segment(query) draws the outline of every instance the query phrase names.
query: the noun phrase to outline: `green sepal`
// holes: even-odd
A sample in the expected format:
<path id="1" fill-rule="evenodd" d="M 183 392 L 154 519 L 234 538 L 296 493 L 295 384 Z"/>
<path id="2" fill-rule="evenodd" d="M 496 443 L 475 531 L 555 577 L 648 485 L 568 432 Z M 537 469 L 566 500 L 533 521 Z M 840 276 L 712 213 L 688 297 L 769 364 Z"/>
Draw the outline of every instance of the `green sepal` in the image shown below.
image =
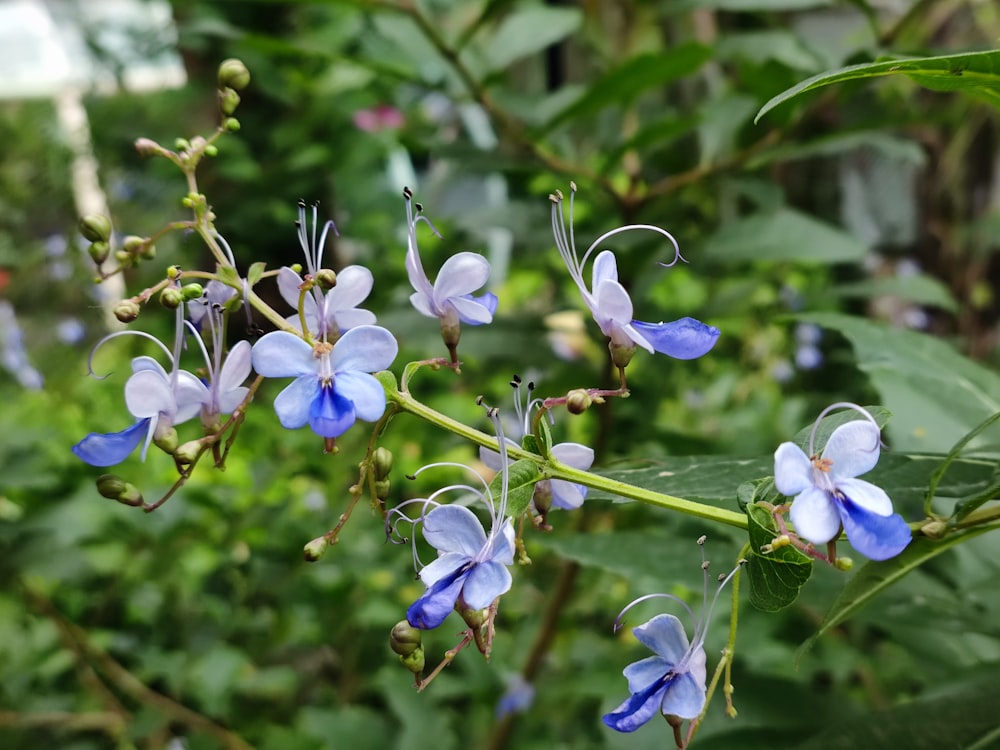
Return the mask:
<path id="1" fill-rule="evenodd" d="M 247 274 L 247 279 L 250 287 L 252 287 L 259 282 L 266 268 L 266 263 L 262 262 L 254 262 L 249 268 Z"/>

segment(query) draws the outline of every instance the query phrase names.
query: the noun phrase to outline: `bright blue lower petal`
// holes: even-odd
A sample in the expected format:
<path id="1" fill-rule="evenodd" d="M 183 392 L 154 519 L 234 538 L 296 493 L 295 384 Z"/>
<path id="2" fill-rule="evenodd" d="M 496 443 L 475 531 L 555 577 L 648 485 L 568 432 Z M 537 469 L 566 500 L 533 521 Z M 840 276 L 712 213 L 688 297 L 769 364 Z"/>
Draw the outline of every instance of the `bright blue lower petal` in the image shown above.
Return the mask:
<path id="1" fill-rule="evenodd" d="M 310 405 L 309 418 L 310 428 L 317 434 L 325 438 L 337 438 L 355 423 L 355 410 L 352 402 L 339 394 L 331 387 L 321 387 L 316 397 Z"/>
<path id="2" fill-rule="evenodd" d="M 656 351 L 678 359 L 686 360 L 700 357 L 712 349 L 720 334 L 720 330 L 689 317 L 685 317 L 673 322 L 653 324 L 640 321 L 632 321 L 632 325 L 653 347 Z"/>
<path id="3" fill-rule="evenodd" d="M 407 620 L 411 626 L 421 629 L 432 629 L 441 625 L 453 609 L 464 585 L 467 572 L 471 567 L 471 563 L 457 570 L 453 574 L 440 579 L 434 584 L 415 602 L 407 609 Z"/>
<path id="4" fill-rule="evenodd" d="M 838 499 L 837 505 L 846 534 L 851 545 L 860 553 L 873 560 L 885 560 L 896 556 L 908 545 L 912 538 L 911 530 L 902 517 L 898 514 L 882 516 L 865 509 L 842 494 Z"/>
<path id="5" fill-rule="evenodd" d="M 674 673 L 668 672 L 659 680 L 655 682 L 645 689 L 632 695 L 614 711 L 604 715 L 601 719 L 605 725 L 620 732 L 633 732 L 652 718 L 660 709 L 664 693 L 669 687 L 675 677 Z"/>
<path id="6" fill-rule="evenodd" d="M 147 434 L 151 420 L 147 418 L 137 422 L 125 430 L 115 433 L 91 433 L 71 448 L 72 452 L 83 461 L 93 466 L 103 467 L 112 466 L 122 462 L 131 454 Z"/>

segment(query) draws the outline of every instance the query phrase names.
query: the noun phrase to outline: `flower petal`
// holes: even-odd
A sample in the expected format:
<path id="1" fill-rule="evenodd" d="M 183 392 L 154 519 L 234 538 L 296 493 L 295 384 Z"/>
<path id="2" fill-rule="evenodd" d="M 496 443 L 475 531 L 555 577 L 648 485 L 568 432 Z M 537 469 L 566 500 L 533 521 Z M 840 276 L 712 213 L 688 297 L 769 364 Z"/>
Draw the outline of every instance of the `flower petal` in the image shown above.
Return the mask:
<path id="1" fill-rule="evenodd" d="M 349 265 L 337 273 L 337 283 L 333 288 L 326 292 L 327 310 L 335 313 L 356 307 L 368 297 L 373 285 L 373 274 L 368 268 L 358 265 Z"/>
<path id="2" fill-rule="evenodd" d="M 414 308 L 421 314 L 427 317 L 434 318 L 438 317 L 437 312 L 433 309 L 430 296 L 420 292 L 414 292 L 410 297 L 410 301 Z"/>
<path id="3" fill-rule="evenodd" d="M 643 691 L 662 678 L 672 669 L 673 663 L 669 663 L 659 656 L 650 656 L 628 665 L 623 671 L 623 675 L 627 678 L 629 692 L 634 694 Z"/>
<path id="4" fill-rule="evenodd" d="M 305 425 L 309 420 L 312 404 L 319 396 L 320 384 L 318 378 L 314 375 L 305 375 L 297 379 L 279 393 L 275 398 L 273 403 L 274 409 L 282 426 L 288 429 L 296 429 Z"/>
<path id="5" fill-rule="evenodd" d="M 808 457 L 803 450 L 793 443 L 785 442 L 780 445 L 774 454 L 775 466 L 774 478 L 775 486 L 780 493 L 789 497 L 797 495 L 813 485 L 812 474 L 812 465 Z"/>
<path id="6" fill-rule="evenodd" d="M 168 378 L 154 370 L 140 370 L 129 377 L 124 390 L 126 405 L 130 413 L 137 418 L 148 418 L 156 416 L 162 412 L 173 415 L 176 410 L 176 400 Z"/>
<path id="7" fill-rule="evenodd" d="M 672 668 L 682 661 L 689 648 L 689 643 L 683 625 L 676 616 L 668 614 L 658 614 L 649 621 L 633 628 L 633 633 L 639 641 L 667 663 L 668 667 Z"/>
<path id="8" fill-rule="evenodd" d="M 217 376 L 217 389 L 222 393 L 242 385 L 250 375 L 251 367 L 251 347 L 248 341 L 242 340 L 233 346 L 223 363 Z"/>
<path id="9" fill-rule="evenodd" d="M 349 330 L 335 343 L 331 358 L 331 365 L 335 374 L 351 371 L 370 373 L 386 369 L 391 365 L 398 351 L 398 345 L 392 334 L 384 328 L 377 326 L 360 326 Z"/>
<path id="10" fill-rule="evenodd" d="M 448 298 L 446 304 L 453 308 L 462 322 L 471 325 L 479 325 L 491 323 L 493 315 L 489 307 L 496 308 L 496 295 L 488 294 L 480 297 L 491 297 L 490 306 L 479 301 L 471 295 Z"/>
<path id="11" fill-rule="evenodd" d="M 597 310 L 596 315 L 615 322 L 620 325 L 626 325 L 632 321 L 633 307 L 631 299 L 628 293 L 619 282 L 606 278 L 594 287 L 594 294 Z M 602 322 L 599 318 L 597 321 L 600 325 Z"/>
<path id="12" fill-rule="evenodd" d="M 148 356 L 140 356 L 132 359 L 131 366 L 133 373 L 139 372 L 145 370 L 156 372 L 162 375 L 165 380 L 169 377 L 167 372 L 158 361 Z"/>
<path id="13" fill-rule="evenodd" d="M 354 404 L 331 387 L 321 387 L 318 396 L 311 402 L 308 421 L 311 429 L 317 434 L 325 438 L 337 438 L 353 425 L 356 419 Z"/>
<path id="14" fill-rule="evenodd" d="M 506 566 L 500 562 L 486 561 L 477 564 L 470 570 L 462 590 L 462 596 L 466 604 L 473 609 L 481 609 L 487 607 L 497 598 L 511 589 L 512 577 Z"/>
<path id="15" fill-rule="evenodd" d="M 297 310 L 301 293 L 300 290 L 303 280 L 300 275 L 288 267 L 283 267 L 278 270 L 277 283 L 279 292 L 282 298 L 293 308 Z M 308 301 L 309 296 L 307 293 L 306 297 Z"/>
<path id="16" fill-rule="evenodd" d="M 574 510 L 580 508 L 586 499 L 587 492 L 587 488 L 583 485 L 564 480 L 558 480 L 552 479 L 550 483 L 551 494 L 552 498 L 551 503 L 551 507 L 567 510 Z"/>
<path id="17" fill-rule="evenodd" d="M 368 310 L 364 309 L 347 309 L 343 310 L 338 310 L 332 313 L 333 322 L 338 330 L 343 332 L 356 327 L 364 325 L 372 325 L 377 322 L 377 318 L 375 314 Z"/>
<path id="18" fill-rule="evenodd" d="M 647 722 L 659 711 L 663 698 L 664 693 L 669 687 L 674 675 L 666 675 L 645 690 L 634 694 L 613 711 L 603 716 L 602 720 L 605 725 L 620 732 L 630 732 L 634 731 Z"/>
<path id="19" fill-rule="evenodd" d="M 151 421 L 148 417 L 138 421 L 126 429 L 116 433 L 91 433 L 71 448 L 72 452 L 79 458 L 90 465 L 101 467 L 112 466 L 122 462 L 129 456 L 148 433 Z"/>
<path id="20" fill-rule="evenodd" d="M 861 479 L 840 479 L 836 486 L 838 491 L 852 500 L 852 502 L 870 512 L 882 516 L 889 516 L 894 512 L 891 500 L 882 488 Z"/>
<path id="21" fill-rule="evenodd" d="M 611 250 L 606 250 L 599 253 L 594 260 L 592 271 L 592 289 L 596 290 L 602 281 L 606 280 L 610 280 L 617 283 L 619 278 L 617 268 L 616 256 Z"/>
<path id="22" fill-rule="evenodd" d="M 683 719 L 694 719 L 698 717 L 705 705 L 706 689 L 704 680 L 699 684 L 691 673 L 682 673 L 669 685 L 663 697 L 660 709 L 663 714 L 677 716 Z"/>
<path id="23" fill-rule="evenodd" d="M 860 553 L 873 560 L 886 560 L 899 554 L 911 541 L 912 535 L 909 527 L 901 516 L 895 513 L 886 516 L 875 513 L 856 502 L 846 495 L 838 505 L 842 522 L 850 544 Z"/>
<path id="24" fill-rule="evenodd" d="M 415 602 L 407 609 L 407 620 L 411 626 L 422 629 L 432 629 L 438 627 L 447 617 L 453 609 L 459 595 L 465 582 L 465 571 L 461 569 L 452 576 L 442 578 L 433 585 Z"/>
<path id="25" fill-rule="evenodd" d="M 177 381 L 173 388 L 175 404 L 172 416 L 172 424 L 180 424 L 194 417 L 199 414 L 203 405 L 209 401 L 210 394 L 208 389 L 202 381 L 190 372 L 182 370 L 177 373 Z"/>
<path id="26" fill-rule="evenodd" d="M 490 263 L 481 255 L 467 251 L 458 253 L 448 258 L 442 266 L 434 283 L 433 299 L 436 305 L 440 306 L 447 300 L 454 297 L 460 297 L 473 292 L 482 287 L 488 279 L 490 272 Z"/>
<path id="27" fill-rule="evenodd" d="M 453 577 L 461 569 L 468 570 L 471 564 L 469 556 L 456 552 L 447 552 L 421 568 L 419 577 L 428 588 L 444 577 Z"/>
<path id="28" fill-rule="evenodd" d="M 552 447 L 551 452 L 556 459 L 567 466 L 580 470 L 587 470 L 592 466 L 594 459 L 594 450 L 588 446 L 573 442 L 558 443 Z"/>
<path id="29" fill-rule="evenodd" d="M 307 375 L 317 376 L 317 361 L 313 355 L 312 347 L 299 337 L 286 331 L 273 331 L 265 335 L 252 346 L 252 362 L 254 371 L 265 377 L 299 377 Z"/>
<path id="30" fill-rule="evenodd" d="M 455 552 L 460 553 L 471 559 L 476 557 L 487 542 L 487 536 L 479 519 L 466 507 L 454 505 L 444 505 L 433 509 L 426 516 L 423 523 L 423 534 L 426 541 L 440 552 Z"/>
<path id="31" fill-rule="evenodd" d="M 677 359 L 686 360 L 701 357 L 713 348 L 720 335 L 719 329 L 689 317 L 685 317 L 672 322 L 653 324 L 640 321 L 632 321 L 632 325 L 653 347 L 656 351 Z"/>
<path id="32" fill-rule="evenodd" d="M 838 535 L 841 525 L 841 520 L 836 503 L 826 491 L 810 487 L 795 497 L 789 515 L 798 535 L 814 544 L 823 544 L 833 539 Z"/>
<path id="33" fill-rule="evenodd" d="M 866 420 L 855 420 L 840 426 L 833 431 L 822 453 L 822 457 L 832 462 L 831 476 L 838 485 L 841 478 L 852 478 L 866 473 L 874 468 L 880 456 L 880 433 L 878 427 Z"/>
<path id="34" fill-rule="evenodd" d="M 378 420 L 385 412 L 386 398 L 384 387 L 373 376 L 362 372 L 348 371 L 337 374 L 334 381 L 334 389 L 336 393 L 353 403 L 353 407 L 357 417 L 363 420 L 371 422 Z"/>

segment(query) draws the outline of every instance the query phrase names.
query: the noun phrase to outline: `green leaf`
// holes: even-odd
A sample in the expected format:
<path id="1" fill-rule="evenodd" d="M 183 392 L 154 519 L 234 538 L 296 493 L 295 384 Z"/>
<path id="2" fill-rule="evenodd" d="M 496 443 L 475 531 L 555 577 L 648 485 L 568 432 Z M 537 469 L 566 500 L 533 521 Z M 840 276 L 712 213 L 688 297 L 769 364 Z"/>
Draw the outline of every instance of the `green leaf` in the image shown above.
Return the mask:
<path id="1" fill-rule="evenodd" d="M 266 263 L 262 262 L 255 262 L 248 269 L 247 279 L 250 287 L 255 286 L 259 281 L 266 268 Z"/>
<path id="2" fill-rule="evenodd" d="M 743 263 L 751 261 L 793 261 L 803 263 L 836 263 L 859 261 L 866 254 L 867 248 L 852 235 L 795 210 L 784 208 L 772 212 L 760 213 L 725 225 L 705 242 L 700 258 L 707 258 L 719 263 Z"/>
<path id="3" fill-rule="evenodd" d="M 977 436 L 994 424 L 1000 419 L 1000 411 L 985 420 L 961 439 L 949 452 L 938 468 L 931 474 L 925 505 L 925 511 L 930 512 L 930 505 L 933 500 L 940 482 L 950 467 L 969 443 Z M 998 489 L 998 485 L 995 481 L 991 486 L 971 499 L 956 504 L 953 516 L 953 521 L 960 521 L 977 508 L 986 502 L 992 500 Z"/>
<path id="4" fill-rule="evenodd" d="M 940 91 L 964 91 L 988 101 L 995 106 L 1000 106 L 1000 51 L 985 51 L 925 58 L 912 58 L 854 65 L 816 75 L 777 95 L 767 102 L 755 116 L 755 123 L 770 110 L 802 93 L 843 81 L 899 74 L 905 75 L 924 87 Z"/>
<path id="5" fill-rule="evenodd" d="M 703 119 L 698 126 L 698 132 L 700 143 L 700 163 L 705 166 L 731 154 L 739 130 L 749 119 L 756 105 L 756 100 L 750 96 L 738 94 L 729 94 L 703 105 L 701 113 Z"/>
<path id="6" fill-rule="evenodd" d="M 817 639 L 856 613 L 877 595 L 898 581 L 912 570 L 954 546 L 993 529 L 1000 528 L 1000 521 L 975 527 L 949 535 L 940 540 L 932 540 L 926 537 L 916 537 L 900 555 L 885 561 L 869 561 L 849 580 L 827 613 L 818 631 L 803 643 L 799 650 L 800 656 L 810 649 Z"/>
<path id="7" fill-rule="evenodd" d="M 832 291 L 835 296 L 849 298 L 855 297 L 868 298 L 883 296 L 890 296 L 920 305 L 938 307 L 949 312 L 957 314 L 959 310 L 958 305 L 948 288 L 937 279 L 922 274 L 912 276 L 875 278 L 853 283 L 835 286 Z"/>
<path id="8" fill-rule="evenodd" d="M 490 72 L 502 70 L 517 60 L 537 53 L 577 31 L 582 24 L 583 16 L 577 8 L 548 7 L 543 5 L 533 5 L 519 9 L 506 17 L 495 31 L 487 47 L 486 55 Z"/>
<path id="9" fill-rule="evenodd" d="M 752 11 L 791 11 L 832 6 L 832 0 L 677 0 L 670 7 L 675 12 L 698 8 L 702 8 L 718 10 L 751 12 Z"/>
<path id="10" fill-rule="evenodd" d="M 773 477 L 766 477 L 741 483 L 737 488 L 737 501 L 741 511 L 747 512 L 747 506 L 762 501 L 774 504 L 780 497 L 775 489 Z"/>
<path id="11" fill-rule="evenodd" d="M 538 466 L 533 461 L 526 459 L 520 459 L 510 464 L 508 474 L 507 515 L 512 518 L 517 518 L 527 510 L 530 504 L 534 490 L 534 486 L 541 477 Z M 490 483 L 489 488 L 490 494 L 495 503 L 501 496 L 503 477 L 502 471 L 496 475 Z"/>
<path id="12" fill-rule="evenodd" d="M 761 547 L 771 543 L 778 533 L 769 510 L 760 504 L 752 504 L 746 507 L 749 523 L 750 554 L 745 571 L 749 585 L 751 604 L 757 609 L 768 612 L 776 612 L 792 604 L 798 596 L 800 590 L 812 573 L 813 561 L 793 546 L 780 547 L 767 554 L 760 554 Z"/>
<path id="13" fill-rule="evenodd" d="M 672 81 L 695 72 L 711 57 L 711 50 L 703 45 L 687 43 L 675 47 L 661 54 L 648 53 L 633 57 L 619 67 L 610 71 L 594 84 L 586 88 L 580 98 L 564 109 L 545 125 L 545 129 L 550 130 L 571 119 L 581 119 L 599 112 L 614 103 L 628 103 L 641 93 L 651 88 L 663 86 Z"/>
<path id="14" fill-rule="evenodd" d="M 895 450 L 908 453 L 946 453 L 988 415 L 1000 412 L 1000 375 L 962 356 L 944 341 L 924 334 L 895 328 L 861 318 L 835 313 L 807 313 L 795 317 L 800 320 L 838 331 L 851 341 L 860 370 L 867 373 L 882 402 L 894 415 L 886 429 Z M 973 442 L 970 447 L 981 452 L 988 444 L 982 439 Z"/>

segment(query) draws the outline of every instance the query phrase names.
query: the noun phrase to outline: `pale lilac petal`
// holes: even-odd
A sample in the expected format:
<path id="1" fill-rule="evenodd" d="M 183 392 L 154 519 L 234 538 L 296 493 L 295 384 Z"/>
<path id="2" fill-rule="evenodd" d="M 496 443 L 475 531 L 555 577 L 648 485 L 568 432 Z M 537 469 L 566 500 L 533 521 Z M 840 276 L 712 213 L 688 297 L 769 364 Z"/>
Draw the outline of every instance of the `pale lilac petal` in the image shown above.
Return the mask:
<path id="1" fill-rule="evenodd" d="M 481 609 L 487 607 L 498 597 L 505 593 L 511 588 L 512 577 L 507 567 L 500 562 L 486 561 L 475 565 L 468 573 L 462 592 L 462 596 L 466 604 L 473 609 Z"/>
<path id="2" fill-rule="evenodd" d="M 373 275 L 369 269 L 359 265 L 350 265 L 338 272 L 336 285 L 326 292 L 327 309 L 336 312 L 356 307 L 368 297 L 373 286 Z"/>
<path id="3" fill-rule="evenodd" d="M 486 543 L 487 538 L 481 522 L 468 508 L 454 505 L 444 505 L 431 510 L 424 519 L 423 534 L 427 542 L 437 550 L 445 552 L 457 552 L 465 555 L 470 559 L 476 557 Z"/>
<path id="4" fill-rule="evenodd" d="M 701 357 L 713 348 L 720 335 L 719 329 L 689 317 L 685 317 L 672 322 L 655 324 L 632 320 L 632 325 L 653 347 L 658 352 L 683 361 Z"/>
<path id="5" fill-rule="evenodd" d="M 429 587 L 433 585 L 443 578 L 454 576 L 461 568 L 470 566 L 470 557 L 460 552 L 447 552 L 421 568 L 419 575 L 424 584 Z"/>
<path id="6" fill-rule="evenodd" d="M 628 339 L 633 343 L 641 347 L 652 354 L 656 351 L 651 342 L 647 340 L 645 336 L 636 329 L 633 321 L 625 325 L 612 324 L 617 331 L 623 332 Z M 623 346 L 626 342 L 620 341 L 621 336 L 616 337 L 613 332 L 605 331 L 616 345 Z"/>
<path id="7" fill-rule="evenodd" d="M 217 376 L 217 386 L 220 393 L 224 393 L 242 385 L 250 375 L 251 367 L 251 346 L 248 341 L 242 340 L 234 345 L 225 359 Z"/>
<path id="8" fill-rule="evenodd" d="M 814 488 L 808 488 L 794 498 L 789 515 L 798 535 L 815 544 L 823 544 L 833 539 L 838 535 L 841 525 L 841 519 L 836 505 L 827 492 Z"/>
<path id="9" fill-rule="evenodd" d="M 822 457 L 831 461 L 831 476 L 837 484 L 841 478 L 853 478 L 871 471 L 877 463 L 880 453 L 880 433 L 878 427 L 866 420 L 854 420 L 840 426 L 833 431 L 822 453 Z"/>
<path id="10" fill-rule="evenodd" d="M 775 463 L 775 486 L 780 493 L 789 497 L 797 495 L 813 485 L 811 461 L 802 449 L 790 441 L 780 444 L 774 455 Z"/>
<path id="11" fill-rule="evenodd" d="M 174 389 L 175 406 L 172 412 L 172 424 L 180 424 L 198 415 L 203 405 L 209 401 L 209 390 L 201 380 L 191 373 L 181 369 L 177 374 L 177 379 Z"/>
<path id="12" fill-rule="evenodd" d="M 549 480 L 552 498 L 551 503 L 551 507 L 567 510 L 574 510 L 580 508 L 586 499 L 587 489 L 585 486 L 565 480 L 554 480 Z"/>
<path id="13" fill-rule="evenodd" d="M 244 386 L 239 387 L 233 388 L 219 394 L 218 399 L 219 414 L 231 414 L 241 405 L 250 389 Z"/>
<path id="14" fill-rule="evenodd" d="M 595 259 L 593 264 L 592 275 L 592 289 L 596 290 L 602 281 L 609 280 L 617 283 L 619 278 L 617 268 L 616 257 L 612 251 L 606 250 L 599 253 Z"/>
<path id="15" fill-rule="evenodd" d="M 886 516 L 876 514 L 853 502 L 850 497 L 846 497 L 839 505 L 842 523 L 851 545 L 860 553 L 873 560 L 886 560 L 899 554 L 911 541 L 912 535 L 909 527 L 901 516 L 897 514 Z"/>
<path id="16" fill-rule="evenodd" d="M 332 316 L 337 329 L 342 332 L 363 325 L 371 325 L 377 322 L 377 316 L 369 310 L 361 309 L 346 309 L 335 311 Z"/>
<path id="17" fill-rule="evenodd" d="M 301 293 L 300 287 L 303 283 L 303 278 L 289 267 L 283 267 L 278 270 L 277 283 L 279 292 L 283 299 L 293 308 L 297 310 Z M 307 293 L 307 300 L 309 296 Z"/>
<path id="18" fill-rule="evenodd" d="M 405 261 L 405 265 L 411 286 L 418 292 L 422 294 L 429 299 L 433 296 L 433 288 L 422 267 L 416 248 L 410 244 Z"/>
<path id="19" fill-rule="evenodd" d="M 299 337 L 286 331 L 274 331 L 265 335 L 252 346 L 252 359 L 253 369 L 259 374 L 265 377 L 300 377 L 308 375 L 316 377 L 318 370 L 312 347 Z"/>
<path id="20" fill-rule="evenodd" d="M 623 671 L 623 675 L 627 678 L 629 692 L 634 694 L 645 690 L 662 677 L 674 667 L 676 661 L 668 662 L 658 656 L 650 656 L 628 665 Z"/>
<path id="21" fill-rule="evenodd" d="M 882 516 L 890 516 L 893 512 L 892 502 L 883 489 L 864 480 L 856 479 L 840 479 L 837 483 L 837 490 L 848 497 L 857 505 L 872 513 Z"/>
<path id="22" fill-rule="evenodd" d="M 660 709 L 662 714 L 678 716 L 683 719 L 694 719 L 698 717 L 705 705 L 706 693 L 705 684 L 703 680 L 700 685 L 690 673 L 685 672 L 677 676 L 668 687 L 663 697 Z"/>
<path id="23" fill-rule="evenodd" d="M 172 415 L 176 409 L 176 403 L 174 393 L 167 378 L 154 370 L 140 370 L 131 376 L 126 383 L 124 391 L 126 405 L 130 413 L 137 418 L 149 418 L 157 416 L 162 412 Z"/>
<path id="24" fill-rule="evenodd" d="M 360 326 L 349 330 L 335 343 L 331 358 L 331 365 L 336 375 L 348 371 L 358 371 L 368 373 L 384 370 L 391 365 L 398 351 L 398 345 L 392 334 L 384 328 L 377 326 Z"/>
<path id="25" fill-rule="evenodd" d="M 621 325 L 625 325 L 632 321 L 633 307 L 629 294 L 619 282 L 608 279 L 604 279 L 594 289 L 594 295 L 597 307 L 601 315 Z"/>
<path id="26" fill-rule="evenodd" d="M 490 266 L 487 260 L 481 255 L 470 252 L 461 252 L 448 258 L 439 271 L 434 285 L 433 296 L 434 302 L 440 307 L 445 301 L 455 297 L 460 297 L 473 292 L 482 287 L 488 279 L 490 271 Z"/>
<path id="27" fill-rule="evenodd" d="M 165 380 L 169 377 L 167 372 L 158 361 L 151 357 L 147 356 L 140 356 L 132 359 L 131 366 L 133 374 L 144 370 L 159 373 Z"/>
<path id="28" fill-rule="evenodd" d="M 688 649 L 689 643 L 683 626 L 678 618 L 669 614 L 659 614 L 647 622 L 633 628 L 633 633 L 640 642 L 660 657 L 671 667 L 680 663 Z"/>
<path id="29" fill-rule="evenodd" d="M 434 318 L 438 318 L 438 313 L 432 308 L 430 296 L 421 292 L 414 292 L 410 297 L 410 301 L 414 308 L 421 314 L 427 317 Z"/>
<path id="30" fill-rule="evenodd" d="M 447 303 L 454 308 L 460 320 L 469 325 L 480 325 L 492 322 L 492 313 L 488 307 L 467 297 L 454 297 L 447 300 Z"/>
<path id="31" fill-rule="evenodd" d="M 580 470 L 587 470 L 592 466 L 594 459 L 594 453 L 593 449 L 582 444 L 571 442 L 566 442 L 554 445 L 551 450 L 552 455 L 561 463 L 572 468 Z"/>
<path id="32" fill-rule="evenodd" d="M 312 402 L 319 397 L 320 383 L 314 373 L 296 379 L 275 397 L 273 406 L 282 426 L 288 429 L 297 429 L 308 423 Z"/>
<path id="33" fill-rule="evenodd" d="M 146 418 L 117 433 L 91 433 L 71 448 L 72 452 L 83 461 L 93 466 L 104 467 L 116 465 L 125 460 L 134 450 L 148 433 L 150 425 L 150 419 Z"/>
<path id="34" fill-rule="evenodd" d="M 352 402 L 357 417 L 365 421 L 373 422 L 379 419 L 385 411 L 386 397 L 384 388 L 374 377 L 366 373 L 350 371 L 336 373 L 334 384 L 334 389 L 336 393 Z"/>
<path id="35" fill-rule="evenodd" d="M 500 531 L 493 536 L 489 559 L 507 565 L 512 565 L 514 561 L 515 543 L 515 534 L 510 518 L 504 520 Z"/>

